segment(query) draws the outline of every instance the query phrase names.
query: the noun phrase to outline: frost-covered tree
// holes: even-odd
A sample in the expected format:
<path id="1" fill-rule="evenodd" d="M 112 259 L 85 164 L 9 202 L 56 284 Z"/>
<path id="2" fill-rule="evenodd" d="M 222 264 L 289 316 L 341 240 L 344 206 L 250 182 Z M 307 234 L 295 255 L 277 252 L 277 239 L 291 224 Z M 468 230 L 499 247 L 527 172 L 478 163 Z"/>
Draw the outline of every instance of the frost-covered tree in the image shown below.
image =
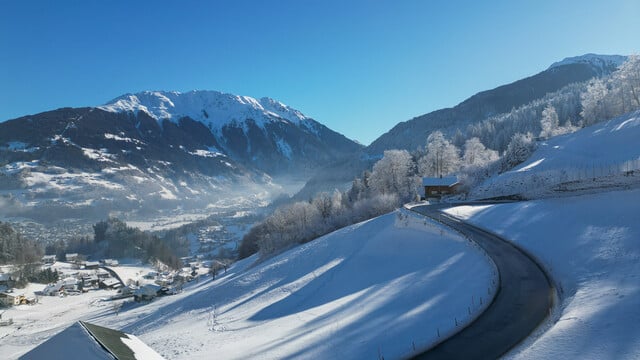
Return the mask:
<path id="1" fill-rule="evenodd" d="M 20 264 L 33 262 L 39 260 L 42 255 L 42 251 L 41 247 L 31 240 L 24 238 L 19 232 L 15 231 L 9 223 L 0 222 L 0 265 L 5 264 Z"/>
<path id="2" fill-rule="evenodd" d="M 440 131 L 435 131 L 427 137 L 426 154 L 418 161 L 418 170 L 420 174 L 427 176 L 441 176 L 449 174 L 457 170 L 460 160 L 458 148 L 449 142 Z"/>
<path id="3" fill-rule="evenodd" d="M 591 125 L 609 118 L 611 113 L 609 107 L 609 103 L 607 100 L 607 96 L 609 91 L 604 80 L 602 79 L 594 79 L 589 84 L 586 91 L 581 95 L 582 109 L 581 115 L 583 119 L 583 124 L 586 126 Z"/>
<path id="4" fill-rule="evenodd" d="M 419 181 L 415 169 L 415 164 L 411 155 L 405 150 L 386 150 L 384 154 L 383 158 L 375 163 L 369 180 L 371 188 L 376 192 L 382 194 L 397 194 L 403 200 L 411 199 L 417 192 Z"/>
<path id="5" fill-rule="evenodd" d="M 556 110 L 552 105 L 548 105 L 542 112 L 542 117 L 540 121 L 542 129 L 540 133 L 540 138 L 547 139 L 557 134 L 559 126 L 559 119 Z"/>
<path id="6" fill-rule="evenodd" d="M 606 78 L 594 80 L 590 83 L 586 90 L 581 96 L 583 110 L 581 114 L 583 118 L 584 125 L 591 125 L 640 108 L 640 56 L 633 55 L 628 57 L 627 61 L 622 64 L 619 69 Z"/>
<path id="7" fill-rule="evenodd" d="M 498 155 L 497 151 L 486 148 L 479 138 L 473 137 L 465 142 L 464 148 L 463 163 L 466 166 L 476 167 L 485 165 L 498 159 Z"/>
<path id="8" fill-rule="evenodd" d="M 640 108 L 640 56 L 636 55 L 631 55 L 620 67 L 617 71 L 612 74 L 612 79 L 614 83 L 621 88 L 623 97 L 630 99 L 629 103 L 630 108 L 623 107 L 622 111 L 625 112 Z"/>
<path id="9" fill-rule="evenodd" d="M 506 171 L 523 162 L 532 154 L 536 146 L 531 133 L 524 134 L 520 133 L 516 133 L 512 138 L 501 160 L 502 164 L 502 171 Z"/>
<path id="10" fill-rule="evenodd" d="M 312 201 L 312 203 L 317 209 L 322 219 L 324 220 L 328 219 L 332 215 L 333 209 L 333 202 L 331 196 L 326 192 L 322 192 L 315 197 Z"/>

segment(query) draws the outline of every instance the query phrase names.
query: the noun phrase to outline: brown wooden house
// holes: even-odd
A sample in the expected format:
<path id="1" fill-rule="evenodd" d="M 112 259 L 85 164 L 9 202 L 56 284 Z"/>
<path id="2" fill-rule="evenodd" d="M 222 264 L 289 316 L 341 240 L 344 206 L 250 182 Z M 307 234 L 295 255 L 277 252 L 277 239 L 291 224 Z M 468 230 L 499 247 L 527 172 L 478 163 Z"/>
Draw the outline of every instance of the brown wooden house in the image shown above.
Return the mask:
<path id="1" fill-rule="evenodd" d="M 451 176 L 447 177 L 424 177 L 422 182 L 425 190 L 425 199 L 433 198 L 437 198 L 438 199 L 445 195 L 454 194 L 459 184 L 458 180 L 456 176 Z"/>

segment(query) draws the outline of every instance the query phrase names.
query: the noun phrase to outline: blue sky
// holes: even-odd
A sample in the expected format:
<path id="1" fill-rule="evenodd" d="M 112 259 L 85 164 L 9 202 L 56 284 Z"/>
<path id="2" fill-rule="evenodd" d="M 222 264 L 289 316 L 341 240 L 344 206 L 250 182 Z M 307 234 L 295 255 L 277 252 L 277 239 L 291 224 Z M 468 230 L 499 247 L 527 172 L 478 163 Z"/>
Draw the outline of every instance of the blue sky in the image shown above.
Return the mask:
<path id="1" fill-rule="evenodd" d="M 367 144 L 401 121 L 444 107 L 453 106 L 475 93 L 535 74 L 562 58 L 586 53 L 617 54 L 638 53 L 640 48 L 640 2 L 636 0 L 582 1 L 380 1 L 312 0 L 142 1 L 93 0 L 61 1 L 2 1 L 0 5 L 0 121 L 57 108 L 100 105 L 124 93 L 146 90 L 178 90 L 209 89 L 256 97 L 268 96 L 280 100 L 353 139 Z"/>

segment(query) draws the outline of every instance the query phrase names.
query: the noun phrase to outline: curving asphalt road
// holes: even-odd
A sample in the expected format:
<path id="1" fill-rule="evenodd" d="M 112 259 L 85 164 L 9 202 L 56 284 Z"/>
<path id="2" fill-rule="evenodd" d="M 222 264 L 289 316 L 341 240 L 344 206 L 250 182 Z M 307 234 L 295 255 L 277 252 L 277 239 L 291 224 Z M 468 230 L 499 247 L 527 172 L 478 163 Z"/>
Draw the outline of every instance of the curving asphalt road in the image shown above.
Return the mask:
<path id="1" fill-rule="evenodd" d="M 553 304 L 553 295 L 555 290 L 542 268 L 529 256 L 504 238 L 469 224 L 439 211 L 443 206 L 424 205 L 412 208 L 411 210 L 434 219 L 460 232 L 480 245 L 494 261 L 498 269 L 500 282 L 494 300 L 482 314 L 472 323 L 454 335 L 421 354 L 414 357 L 414 359 L 497 359 L 523 340 L 548 316 Z"/>

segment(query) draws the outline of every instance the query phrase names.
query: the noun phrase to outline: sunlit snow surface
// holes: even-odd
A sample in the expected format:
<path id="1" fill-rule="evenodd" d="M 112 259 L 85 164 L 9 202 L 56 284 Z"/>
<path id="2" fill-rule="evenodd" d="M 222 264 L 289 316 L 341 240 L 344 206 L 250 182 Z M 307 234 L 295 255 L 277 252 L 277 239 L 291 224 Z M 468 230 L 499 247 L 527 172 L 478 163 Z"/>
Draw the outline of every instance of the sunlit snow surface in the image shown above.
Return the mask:
<path id="1" fill-rule="evenodd" d="M 215 91 L 192 91 L 188 92 L 164 91 L 146 91 L 140 93 L 124 95 L 113 100 L 107 104 L 99 107 L 104 110 L 114 112 L 134 111 L 132 112 L 144 111 L 157 120 L 168 119 L 175 121 L 186 116 L 203 123 L 212 130 L 218 130 L 225 125 L 236 122 L 241 123 L 248 119 L 252 119 L 258 126 L 263 127 L 266 122 L 279 121 L 286 121 L 299 124 L 308 118 L 298 111 L 273 99 L 267 98 L 255 99 L 251 97 L 228 94 Z"/>
<path id="2" fill-rule="evenodd" d="M 616 187 L 637 187 L 640 182 L 640 111 L 635 111 L 605 122 L 584 128 L 574 133 L 558 136 L 538 143 L 538 147 L 528 160 L 513 169 L 488 179 L 471 191 L 469 198 L 485 198 L 518 194 L 530 198 L 548 197 L 578 190 L 588 189 L 592 192 L 602 191 L 602 189 Z"/>
<path id="3" fill-rule="evenodd" d="M 591 195 L 478 207 L 455 207 L 448 212 L 504 235 L 529 251 L 542 262 L 556 281 L 560 290 L 561 300 L 557 315 L 540 336 L 527 342 L 507 358 L 525 359 L 639 359 L 640 352 L 640 189 Z"/>
<path id="4" fill-rule="evenodd" d="M 106 316 L 94 322 L 134 334 L 165 357 L 173 359 L 209 359 L 213 354 L 223 359 L 327 358 L 371 359 L 380 356 L 390 359 L 411 355 L 437 341 L 455 330 L 457 321 L 459 326 L 475 317 L 488 303 L 495 275 L 493 265 L 482 252 L 466 240 L 418 216 L 403 210 L 346 228 L 260 263 L 253 256 L 236 264 L 214 281 L 202 281 L 181 294 L 158 299 L 148 305 L 124 308 L 117 317 Z"/>

